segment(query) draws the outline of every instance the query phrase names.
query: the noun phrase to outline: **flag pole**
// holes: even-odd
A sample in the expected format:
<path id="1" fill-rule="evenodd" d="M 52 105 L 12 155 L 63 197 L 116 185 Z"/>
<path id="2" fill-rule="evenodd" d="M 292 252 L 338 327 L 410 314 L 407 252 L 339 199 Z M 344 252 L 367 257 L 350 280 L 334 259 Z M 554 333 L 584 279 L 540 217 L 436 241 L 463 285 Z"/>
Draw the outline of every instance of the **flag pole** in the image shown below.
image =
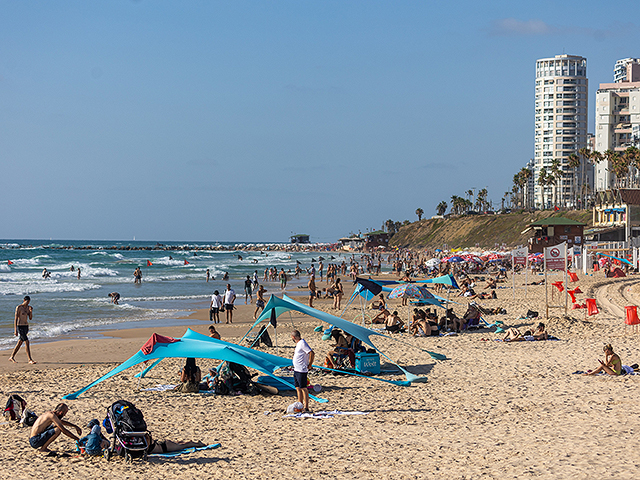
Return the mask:
<path id="1" fill-rule="evenodd" d="M 547 272 L 547 263 L 546 252 L 546 248 L 543 247 L 544 270 L 545 290 L 546 313 L 546 319 L 548 322 L 549 314 L 548 291 Z"/>

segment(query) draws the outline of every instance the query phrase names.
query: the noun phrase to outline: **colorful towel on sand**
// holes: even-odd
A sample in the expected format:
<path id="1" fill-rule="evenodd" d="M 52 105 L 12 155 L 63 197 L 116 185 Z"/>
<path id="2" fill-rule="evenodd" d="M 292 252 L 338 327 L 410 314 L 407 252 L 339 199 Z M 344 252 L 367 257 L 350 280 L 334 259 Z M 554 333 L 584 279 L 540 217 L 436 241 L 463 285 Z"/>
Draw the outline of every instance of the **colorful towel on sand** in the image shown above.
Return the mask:
<path id="1" fill-rule="evenodd" d="M 155 391 L 159 392 L 171 390 L 177 386 L 175 385 L 156 385 L 158 386 L 154 387 L 143 389 L 143 391 Z"/>
<path id="2" fill-rule="evenodd" d="M 288 417 L 295 418 L 309 418 L 322 419 L 333 418 L 337 415 L 366 415 L 370 412 L 360 412 L 356 411 L 352 412 L 346 412 L 335 410 L 333 411 L 323 411 L 312 413 L 308 412 L 307 414 L 303 412 L 294 414 L 285 415 L 284 418 Z"/>
<path id="3" fill-rule="evenodd" d="M 220 442 L 215 444 L 211 444 L 203 447 L 193 447 L 184 449 L 179 451 L 163 453 L 156 453 L 147 455 L 150 457 L 164 457 L 166 458 L 179 456 L 185 454 L 193 453 L 199 451 L 213 449 L 221 447 Z"/>

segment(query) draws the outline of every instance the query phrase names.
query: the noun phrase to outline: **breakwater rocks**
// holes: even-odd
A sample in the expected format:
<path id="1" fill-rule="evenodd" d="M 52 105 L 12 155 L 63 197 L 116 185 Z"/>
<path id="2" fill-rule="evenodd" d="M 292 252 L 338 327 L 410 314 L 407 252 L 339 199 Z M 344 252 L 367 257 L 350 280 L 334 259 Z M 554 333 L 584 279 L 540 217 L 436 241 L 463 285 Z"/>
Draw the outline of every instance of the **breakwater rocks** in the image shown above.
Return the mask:
<path id="1" fill-rule="evenodd" d="M 280 243 L 258 244 L 248 244 L 240 243 L 232 245 L 225 245 L 213 244 L 209 245 L 197 244 L 169 245 L 158 243 L 154 245 L 134 245 L 128 244 L 107 246 L 103 245 L 60 245 L 56 244 L 44 245 L 22 244 L 13 243 L 9 244 L 0 245 L 0 249 L 28 249 L 35 248 L 47 250 L 105 250 L 128 251 L 274 251 L 297 252 L 311 252 L 334 251 L 338 248 L 336 244 L 290 244 Z"/>

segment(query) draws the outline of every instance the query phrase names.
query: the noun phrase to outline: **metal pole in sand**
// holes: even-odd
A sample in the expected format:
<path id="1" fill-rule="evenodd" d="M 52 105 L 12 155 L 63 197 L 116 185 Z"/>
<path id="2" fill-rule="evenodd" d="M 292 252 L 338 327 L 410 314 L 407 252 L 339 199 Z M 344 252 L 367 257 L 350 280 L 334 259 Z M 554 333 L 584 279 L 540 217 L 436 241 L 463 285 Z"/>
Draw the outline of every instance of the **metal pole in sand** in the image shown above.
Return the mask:
<path id="1" fill-rule="evenodd" d="M 543 248 L 544 270 L 545 295 L 546 309 L 546 319 L 548 322 L 549 316 L 549 311 L 548 294 L 547 269 L 546 248 Z"/>
<path id="2" fill-rule="evenodd" d="M 568 246 L 565 242 L 565 246 L 564 271 L 564 277 L 565 299 L 565 304 L 564 308 L 565 312 L 565 316 L 567 315 L 568 305 L 568 292 L 567 288 L 568 288 L 567 282 L 568 272 Z"/>

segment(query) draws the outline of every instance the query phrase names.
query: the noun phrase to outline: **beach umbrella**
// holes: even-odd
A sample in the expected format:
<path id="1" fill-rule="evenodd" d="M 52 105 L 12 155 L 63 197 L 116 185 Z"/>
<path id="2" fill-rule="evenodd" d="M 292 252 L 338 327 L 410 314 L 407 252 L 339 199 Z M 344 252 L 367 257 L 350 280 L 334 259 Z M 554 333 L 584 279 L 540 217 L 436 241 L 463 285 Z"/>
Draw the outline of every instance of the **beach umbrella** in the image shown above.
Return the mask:
<path id="1" fill-rule="evenodd" d="M 466 260 L 462 257 L 458 255 L 452 255 L 454 256 L 447 257 L 444 259 L 442 260 L 451 263 L 460 263 L 465 261 Z"/>
<path id="2" fill-rule="evenodd" d="M 406 283 L 400 285 L 396 287 L 389 293 L 388 297 L 389 299 L 402 298 L 422 298 L 423 293 L 418 285 L 410 283 Z"/>
<path id="3" fill-rule="evenodd" d="M 428 267 L 434 267 L 440 264 L 440 260 L 436 258 L 433 258 L 426 261 L 425 264 Z"/>

